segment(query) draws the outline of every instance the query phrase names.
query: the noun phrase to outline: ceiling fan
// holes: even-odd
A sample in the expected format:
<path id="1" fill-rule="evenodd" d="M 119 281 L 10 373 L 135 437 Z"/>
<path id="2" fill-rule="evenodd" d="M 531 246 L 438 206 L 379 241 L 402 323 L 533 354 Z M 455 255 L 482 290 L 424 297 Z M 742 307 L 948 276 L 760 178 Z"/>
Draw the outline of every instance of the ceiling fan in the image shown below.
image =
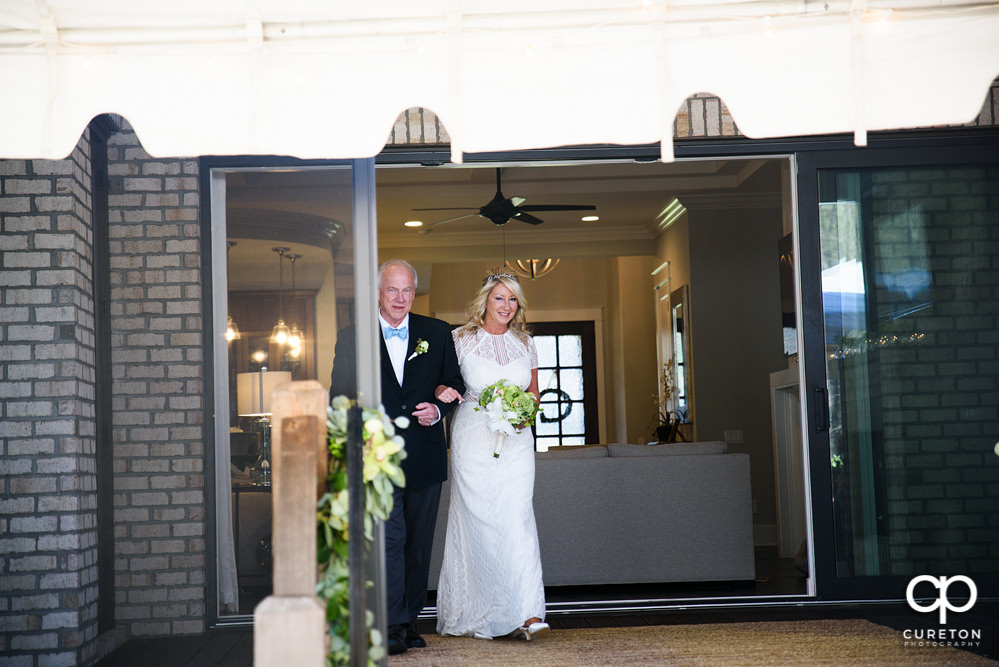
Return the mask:
<path id="1" fill-rule="evenodd" d="M 503 225 L 511 220 L 515 220 L 538 226 L 545 221 L 531 214 L 531 212 L 546 211 L 572 211 L 595 210 L 597 206 L 591 205 L 546 204 L 534 205 L 524 205 L 525 199 L 521 197 L 504 197 L 501 190 L 501 168 L 496 168 L 496 192 L 493 198 L 486 204 L 476 209 L 468 207 L 434 208 L 419 208 L 411 210 L 418 211 L 427 211 L 462 210 L 475 212 L 432 223 L 427 227 L 432 227 L 456 220 L 478 215 L 489 220 L 498 226 Z"/>

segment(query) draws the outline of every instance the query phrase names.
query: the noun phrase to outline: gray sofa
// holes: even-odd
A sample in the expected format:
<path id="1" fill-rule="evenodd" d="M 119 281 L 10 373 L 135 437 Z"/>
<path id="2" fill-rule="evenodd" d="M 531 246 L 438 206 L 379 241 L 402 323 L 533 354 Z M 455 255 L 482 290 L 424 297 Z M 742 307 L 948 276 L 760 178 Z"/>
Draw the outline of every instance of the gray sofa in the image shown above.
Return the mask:
<path id="1" fill-rule="evenodd" d="M 718 442 L 649 445 L 617 444 L 554 448 L 546 453 L 537 453 L 534 501 L 545 586 L 701 581 L 752 580 L 755 574 L 749 455 L 726 453 L 726 444 Z M 450 494 L 448 482 L 444 483 L 431 563 L 430 588 L 435 589 L 439 579 Z"/>

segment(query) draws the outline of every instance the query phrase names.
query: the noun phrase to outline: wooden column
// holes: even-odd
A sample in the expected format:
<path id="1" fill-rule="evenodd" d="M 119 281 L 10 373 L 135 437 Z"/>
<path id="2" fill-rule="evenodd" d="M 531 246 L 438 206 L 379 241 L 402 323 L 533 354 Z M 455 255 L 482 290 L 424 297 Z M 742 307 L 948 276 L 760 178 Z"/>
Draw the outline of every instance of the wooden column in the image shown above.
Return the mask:
<path id="1" fill-rule="evenodd" d="M 254 666 L 259 667 L 323 667 L 326 656 L 326 629 L 324 608 L 315 594 L 317 579 L 316 511 L 317 493 L 326 470 L 326 412 L 328 394 L 317 381 L 289 382 L 277 387 L 272 396 L 273 538 L 273 594 L 262 601 L 254 610 Z"/>

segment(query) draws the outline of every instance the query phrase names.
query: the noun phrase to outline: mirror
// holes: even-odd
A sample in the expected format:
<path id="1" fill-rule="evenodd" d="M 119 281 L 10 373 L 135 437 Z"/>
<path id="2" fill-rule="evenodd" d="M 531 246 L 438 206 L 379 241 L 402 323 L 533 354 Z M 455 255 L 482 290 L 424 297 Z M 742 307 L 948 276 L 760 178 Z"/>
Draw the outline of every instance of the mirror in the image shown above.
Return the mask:
<path id="1" fill-rule="evenodd" d="M 689 304 L 688 286 L 684 285 L 670 293 L 673 363 L 673 369 L 675 385 L 675 410 L 682 423 L 689 423 L 693 420 L 691 414 L 692 394 L 691 389 L 692 385 L 691 380 L 689 316 L 688 312 Z"/>

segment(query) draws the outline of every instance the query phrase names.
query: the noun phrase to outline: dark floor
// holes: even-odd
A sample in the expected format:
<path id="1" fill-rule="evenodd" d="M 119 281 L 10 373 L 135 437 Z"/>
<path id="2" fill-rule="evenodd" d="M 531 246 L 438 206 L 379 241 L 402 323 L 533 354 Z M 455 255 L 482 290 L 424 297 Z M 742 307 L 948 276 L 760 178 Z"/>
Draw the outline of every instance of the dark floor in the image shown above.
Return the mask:
<path id="1" fill-rule="evenodd" d="M 937 628 L 936 614 L 919 614 L 903 603 L 818 604 L 806 599 L 806 581 L 791 559 L 778 559 L 775 550 L 757 549 L 757 581 L 613 586 L 559 587 L 547 588 L 548 620 L 553 629 L 596 627 L 861 618 L 901 631 L 912 628 Z M 202 635 L 159 639 L 134 639 L 101 661 L 95 667 L 244 667 L 252 665 L 252 627 L 217 628 Z M 960 622 L 950 621 L 949 627 L 981 629 L 980 646 L 966 648 L 972 652 L 999 660 L 999 600 L 979 600 L 973 609 L 960 615 Z M 419 622 L 419 632 L 429 634 L 435 631 L 433 615 L 434 596 L 432 591 L 428 606 L 428 618 Z M 248 608 L 268 592 L 257 589 L 240 602 Z"/>
<path id="2" fill-rule="evenodd" d="M 696 624 L 738 622 L 785 621 L 860 618 L 898 630 L 900 635 L 904 629 L 937 627 L 930 614 L 918 614 L 904 604 L 880 604 L 804 605 L 799 606 L 727 609 L 693 609 L 651 613 L 605 614 L 600 615 L 578 614 L 553 616 L 548 619 L 554 630 L 587 627 Z M 161 639 L 132 640 L 96 665 L 102 667 L 249 667 L 252 663 L 252 628 L 230 629 L 214 629 L 202 635 Z M 980 600 L 973 609 L 961 615 L 959 623 L 950 622 L 950 627 L 975 628 L 981 630 L 981 645 L 964 649 L 999 661 L 999 600 Z M 433 621 L 421 621 L 419 631 L 428 634 L 433 633 Z"/>

